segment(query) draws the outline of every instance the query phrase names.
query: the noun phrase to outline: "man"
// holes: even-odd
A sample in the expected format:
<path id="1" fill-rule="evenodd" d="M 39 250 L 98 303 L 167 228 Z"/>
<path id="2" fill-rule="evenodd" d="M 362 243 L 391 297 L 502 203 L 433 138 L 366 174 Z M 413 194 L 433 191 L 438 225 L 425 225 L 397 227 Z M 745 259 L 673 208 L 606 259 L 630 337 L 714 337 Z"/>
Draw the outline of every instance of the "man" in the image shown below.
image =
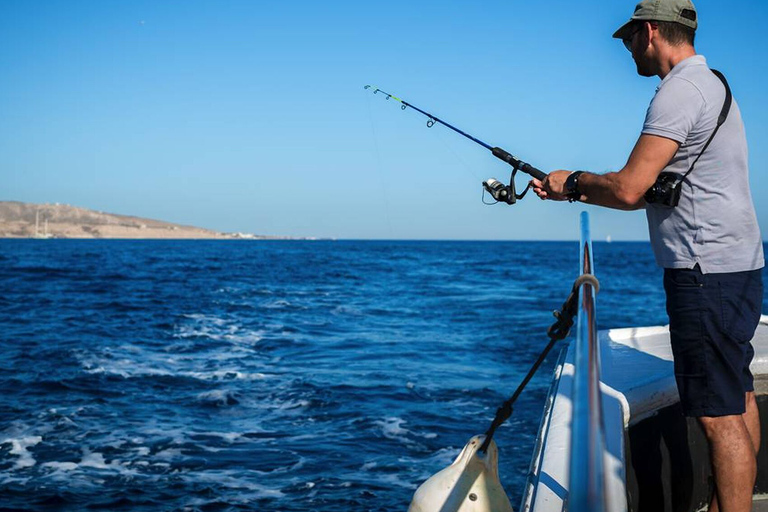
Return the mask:
<path id="1" fill-rule="evenodd" d="M 630 50 L 640 76 L 658 76 L 662 80 L 646 114 L 643 130 L 625 166 L 619 171 L 601 175 L 584 172 L 553 171 L 543 181 L 531 180 L 535 191 L 542 199 L 579 201 L 619 209 L 646 209 L 651 242 L 658 265 L 665 268 L 664 280 L 676 379 L 684 414 L 698 418 L 709 442 L 716 490 L 709 510 L 732 512 L 751 510 L 752 492 L 756 476 L 756 456 L 760 441 L 759 419 L 749 365 L 754 353 L 750 342 L 759 321 L 763 291 L 761 272 L 764 262 L 761 239 L 749 189 L 746 139 L 740 112 L 724 82 L 709 69 L 703 56 L 697 55 L 693 46 L 698 13 L 689 0 L 644 0 L 638 4 L 631 19 L 614 34 Z M 680 193 L 675 207 L 674 193 Z M 717 121 L 727 115 L 720 126 Z"/>

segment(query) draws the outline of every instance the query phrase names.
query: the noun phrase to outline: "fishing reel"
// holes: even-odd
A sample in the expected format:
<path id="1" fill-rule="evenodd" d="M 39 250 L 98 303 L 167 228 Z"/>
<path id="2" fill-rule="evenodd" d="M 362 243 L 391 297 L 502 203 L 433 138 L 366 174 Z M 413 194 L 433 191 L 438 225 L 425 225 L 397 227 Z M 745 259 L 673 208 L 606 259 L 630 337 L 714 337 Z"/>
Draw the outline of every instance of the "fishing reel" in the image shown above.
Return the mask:
<path id="1" fill-rule="evenodd" d="M 494 178 L 490 178 L 483 182 L 484 191 L 486 191 L 494 198 L 495 202 L 504 202 L 510 204 L 514 204 L 517 199 L 514 189 L 514 182 L 509 185 L 505 185 Z M 487 203 L 483 201 L 486 204 L 496 204 L 494 203 Z"/>
<path id="2" fill-rule="evenodd" d="M 530 183 L 520 195 L 516 193 L 514 178 L 518 170 L 516 167 L 512 172 L 508 186 L 494 178 L 490 178 L 482 183 L 484 189 L 483 194 L 483 203 L 489 205 L 500 203 L 505 203 L 511 205 L 515 204 L 517 200 L 522 199 L 526 194 L 530 187 Z M 495 201 L 493 202 L 485 202 L 485 192 L 488 192 Z"/>

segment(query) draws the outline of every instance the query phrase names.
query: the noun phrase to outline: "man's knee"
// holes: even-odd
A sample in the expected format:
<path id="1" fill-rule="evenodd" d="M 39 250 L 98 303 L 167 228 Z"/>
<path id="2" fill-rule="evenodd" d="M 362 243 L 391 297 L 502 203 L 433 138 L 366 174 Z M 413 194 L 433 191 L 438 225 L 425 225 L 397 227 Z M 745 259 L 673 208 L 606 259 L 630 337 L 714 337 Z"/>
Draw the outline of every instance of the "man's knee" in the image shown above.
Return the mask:
<path id="1" fill-rule="evenodd" d="M 725 416 L 710 417 L 704 416 L 697 418 L 704 431 L 707 438 L 711 440 L 734 435 L 738 436 L 745 428 L 744 422 L 741 415 L 729 415 Z"/>
<path id="2" fill-rule="evenodd" d="M 756 460 L 754 445 L 744 420 L 741 415 L 728 415 L 730 416 L 710 417 L 699 417 L 698 420 L 703 430 L 712 450 L 716 453 L 728 453 L 733 456 L 744 457 L 750 459 L 754 465 Z"/>

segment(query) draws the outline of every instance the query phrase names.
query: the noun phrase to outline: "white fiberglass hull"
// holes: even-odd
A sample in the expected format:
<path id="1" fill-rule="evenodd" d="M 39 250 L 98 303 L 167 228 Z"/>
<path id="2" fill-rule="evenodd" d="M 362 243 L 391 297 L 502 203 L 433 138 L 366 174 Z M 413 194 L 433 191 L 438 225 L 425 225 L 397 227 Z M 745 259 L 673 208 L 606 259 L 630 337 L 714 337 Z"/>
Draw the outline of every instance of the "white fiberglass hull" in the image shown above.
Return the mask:
<path id="1" fill-rule="evenodd" d="M 674 377 L 668 326 L 608 330 L 599 332 L 602 366 L 601 387 L 606 437 L 606 452 L 604 458 L 607 511 L 632 511 L 699 510 L 708 500 L 708 466 L 706 448 L 695 421 L 685 420 L 676 408 L 679 401 Z M 572 402 L 573 354 L 570 346 L 564 350 L 557 366 L 545 409 L 520 510 L 524 512 L 552 512 L 565 510 L 568 492 Z M 756 392 L 759 397 L 764 438 L 768 436 L 768 323 L 768 316 L 763 316 L 754 338 L 755 356 L 750 367 L 756 379 Z M 762 450 L 758 464 L 758 492 L 768 492 L 768 450 Z"/>

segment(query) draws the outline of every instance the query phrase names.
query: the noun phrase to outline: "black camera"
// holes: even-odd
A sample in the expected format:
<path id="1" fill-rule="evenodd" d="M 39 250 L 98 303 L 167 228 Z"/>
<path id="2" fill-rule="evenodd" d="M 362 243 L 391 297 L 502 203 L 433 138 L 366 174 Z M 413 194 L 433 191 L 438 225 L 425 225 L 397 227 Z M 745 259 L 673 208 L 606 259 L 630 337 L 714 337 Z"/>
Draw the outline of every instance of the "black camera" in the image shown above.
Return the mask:
<path id="1" fill-rule="evenodd" d="M 683 180 L 684 176 L 680 174 L 671 172 L 661 172 L 655 183 L 648 189 L 644 195 L 645 203 L 653 204 L 657 204 L 670 207 L 677 207 L 681 194 Z"/>

